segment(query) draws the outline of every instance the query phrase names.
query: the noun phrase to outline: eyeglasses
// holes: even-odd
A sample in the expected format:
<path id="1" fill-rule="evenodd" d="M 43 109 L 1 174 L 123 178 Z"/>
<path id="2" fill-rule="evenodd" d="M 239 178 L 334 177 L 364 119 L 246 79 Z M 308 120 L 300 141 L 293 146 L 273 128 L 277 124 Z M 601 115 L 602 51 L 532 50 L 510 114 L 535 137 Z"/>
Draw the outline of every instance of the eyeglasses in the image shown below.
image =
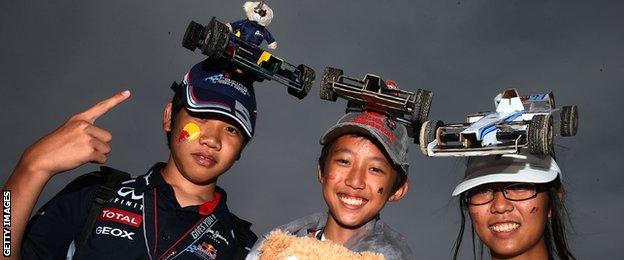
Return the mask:
<path id="1" fill-rule="evenodd" d="M 474 188 L 468 191 L 464 194 L 464 198 L 467 203 L 471 205 L 481 205 L 486 204 L 494 200 L 495 196 L 497 192 L 501 191 L 503 195 L 507 200 L 514 201 L 521 201 L 530 199 L 535 197 L 539 192 L 544 190 L 544 186 L 532 183 L 514 183 L 500 188 L 482 187 Z"/>

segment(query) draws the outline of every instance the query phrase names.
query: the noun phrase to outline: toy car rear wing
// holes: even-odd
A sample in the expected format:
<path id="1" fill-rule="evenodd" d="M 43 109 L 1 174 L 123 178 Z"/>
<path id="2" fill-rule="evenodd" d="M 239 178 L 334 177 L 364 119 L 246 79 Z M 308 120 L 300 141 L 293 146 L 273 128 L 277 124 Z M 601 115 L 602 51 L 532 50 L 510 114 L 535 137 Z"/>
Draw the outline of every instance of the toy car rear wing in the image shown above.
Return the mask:
<path id="1" fill-rule="evenodd" d="M 331 83 L 334 90 L 337 95 L 346 99 L 366 103 L 368 107 L 377 107 L 381 109 L 392 111 L 398 113 L 404 113 L 406 114 L 412 112 L 408 105 L 415 103 L 415 96 L 413 92 L 406 91 L 398 89 L 394 89 L 391 91 L 384 89 L 385 85 L 378 85 L 378 82 L 383 82 L 382 78 L 367 74 L 367 77 L 363 80 L 358 79 L 341 75 L 339 78 Z M 361 87 L 363 84 L 364 88 Z"/>

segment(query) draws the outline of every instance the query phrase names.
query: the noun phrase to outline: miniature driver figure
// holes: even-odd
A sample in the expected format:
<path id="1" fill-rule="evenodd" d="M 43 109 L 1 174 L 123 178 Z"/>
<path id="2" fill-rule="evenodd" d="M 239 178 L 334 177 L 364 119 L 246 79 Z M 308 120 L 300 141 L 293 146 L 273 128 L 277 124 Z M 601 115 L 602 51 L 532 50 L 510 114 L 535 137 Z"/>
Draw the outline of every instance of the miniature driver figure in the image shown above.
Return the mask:
<path id="1" fill-rule="evenodd" d="M 13 256 L 18 259 L 20 246 L 23 259 L 170 259 L 205 259 L 206 254 L 222 259 L 243 259 L 256 239 L 247 222 L 240 219 L 230 212 L 226 204 L 227 196 L 224 190 L 217 186 L 217 181 L 238 159 L 245 145 L 253 137 L 256 114 L 256 102 L 251 80 L 232 71 L 231 64 L 223 61 L 207 60 L 192 67 L 186 75 L 182 84 L 173 84 L 174 97 L 164 108 L 162 128 L 167 134 L 170 151 L 167 162 L 156 163 L 143 175 L 123 181 L 116 187 L 100 212 L 95 212 L 94 218 L 88 217 L 94 198 L 101 190 L 101 177 L 89 175 L 81 176 L 66 187 L 35 214 L 26 227 L 26 223 L 41 191 L 49 180 L 55 175 L 90 162 L 105 163 L 110 150 L 111 133 L 94 125 L 94 121 L 131 95 L 125 91 L 99 103 L 81 113 L 74 115 L 63 125 L 27 149 L 4 187 L 13 191 Z M 83 240 L 83 230 L 90 234 L 88 240 Z M 92 223 L 93 228 L 84 228 Z"/>
<path id="2" fill-rule="evenodd" d="M 322 188 L 322 194 L 328 208 L 327 211 L 301 218 L 277 228 L 287 233 L 300 237 L 312 237 L 321 240 L 329 240 L 356 252 L 374 252 L 382 255 L 387 259 L 414 259 L 414 256 L 405 238 L 380 220 L 380 213 L 388 202 L 398 201 L 404 197 L 409 189 L 408 172 L 408 145 L 410 144 L 405 126 L 382 114 L 366 110 L 366 111 L 349 113 L 344 116 L 322 136 L 320 142 L 323 147 L 318 162 L 317 176 Z M 266 259 L 267 255 L 273 255 L 275 248 L 271 246 L 263 247 L 264 243 L 271 244 L 266 234 L 253 248 L 246 259 Z"/>
<path id="3" fill-rule="evenodd" d="M 266 28 L 271 23 L 273 16 L 273 10 L 263 1 L 257 2 L 247 1 L 243 6 L 247 19 L 240 20 L 226 25 L 231 31 L 245 41 L 256 46 L 260 46 L 264 40 L 266 41 L 269 49 L 277 49 L 277 43 L 271 34 Z"/>

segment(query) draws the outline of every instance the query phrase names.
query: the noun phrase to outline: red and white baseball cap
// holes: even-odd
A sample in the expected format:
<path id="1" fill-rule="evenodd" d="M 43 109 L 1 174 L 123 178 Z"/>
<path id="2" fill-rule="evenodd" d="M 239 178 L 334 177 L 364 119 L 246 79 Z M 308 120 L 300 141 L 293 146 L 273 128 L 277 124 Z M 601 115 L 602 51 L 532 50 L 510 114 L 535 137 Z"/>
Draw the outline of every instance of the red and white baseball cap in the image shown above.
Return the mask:
<path id="1" fill-rule="evenodd" d="M 366 110 L 362 112 L 352 112 L 345 115 L 322 136 L 320 140 L 320 145 L 325 145 L 330 143 L 334 140 L 343 135 L 353 133 L 360 133 L 376 140 L 382 145 L 382 149 L 388 154 L 393 163 L 401 169 L 401 173 L 407 176 L 409 171 L 408 154 L 408 149 L 409 141 L 407 131 L 404 125 L 395 121 L 395 119 L 386 115 L 372 111 Z"/>

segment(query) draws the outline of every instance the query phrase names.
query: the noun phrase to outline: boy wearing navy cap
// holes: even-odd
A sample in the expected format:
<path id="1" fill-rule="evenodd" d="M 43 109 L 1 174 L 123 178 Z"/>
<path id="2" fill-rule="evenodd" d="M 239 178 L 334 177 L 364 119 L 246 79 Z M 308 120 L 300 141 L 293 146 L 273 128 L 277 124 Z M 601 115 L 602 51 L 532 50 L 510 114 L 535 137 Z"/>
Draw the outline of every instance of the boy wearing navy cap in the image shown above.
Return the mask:
<path id="1" fill-rule="evenodd" d="M 13 256 L 19 257 L 18 250 L 22 241 L 21 252 L 22 259 L 56 259 L 61 258 L 102 259 L 239 259 L 245 256 L 257 238 L 249 228 L 251 224 L 230 213 L 226 204 L 226 192 L 216 185 L 218 177 L 229 169 L 239 157 L 244 146 L 253 137 L 256 114 L 256 102 L 251 80 L 241 75 L 228 63 L 212 60 L 200 63 L 191 68 L 181 84 L 173 83 L 174 97 L 166 106 L 163 116 L 163 129 L 167 134 L 170 153 L 167 163 L 157 163 L 144 175 L 124 180 L 110 191 L 110 195 L 93 217 L 89 216 L 94 196 L 98 197 L 103 190 L 101 185 L 106 181 L 103 175 L 85 175 L 72 182 L 35 214 L 26 227 L 26 221 L 41 191 L 49 179 L 56 174 L 75 168 L 88 162 L 104 163 L 111 149 L 109 145 L 112 136 L 109 132 L 94 125 L 96 119 L 130 96 L 129 91 L 124 91 L 72 117 L 62 126 L 37 142 L 26 150 L 4 188 L 12 191 L 13 213 Z"/>

